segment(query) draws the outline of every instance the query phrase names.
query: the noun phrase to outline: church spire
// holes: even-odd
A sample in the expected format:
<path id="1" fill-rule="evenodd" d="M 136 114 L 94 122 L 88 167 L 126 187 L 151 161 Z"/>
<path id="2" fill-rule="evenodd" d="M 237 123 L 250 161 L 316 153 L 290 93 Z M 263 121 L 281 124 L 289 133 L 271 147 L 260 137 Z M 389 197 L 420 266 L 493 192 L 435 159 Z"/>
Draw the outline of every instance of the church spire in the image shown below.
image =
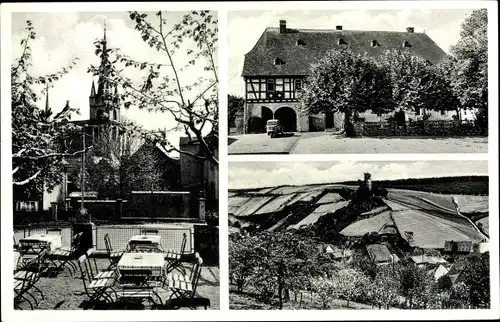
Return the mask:
<path id="1" fill-rule="evenodd" d="M 94 80 L 92 78 L 91 92 L 90 96 L 94 96 L 96 95 L 95 86 Z"/>
<path id="2" fill-rule="evenodd" d="M 109 89 L 108 87 L 108 83 L 106 79 L 106 77 L 109 71 L 108 60 L 107 46 L 106 31 L 106 23 L 104 23 L 104 31 L 102 45 L 102 49 L 101 62 L 100 73 L 98 83 L 97 94 L 100 95 L 106 94 L 105 92 Z"/>
<path id="3" fill-rule="evenodd" d="M 106 54 L 107 49 L 107 45 L 106 32 L 106 22 L 104 22 L 104 28 L 103 45 L 103 61 L 105 56 L 106 58 L 107 56 L 107 52 Z"/>

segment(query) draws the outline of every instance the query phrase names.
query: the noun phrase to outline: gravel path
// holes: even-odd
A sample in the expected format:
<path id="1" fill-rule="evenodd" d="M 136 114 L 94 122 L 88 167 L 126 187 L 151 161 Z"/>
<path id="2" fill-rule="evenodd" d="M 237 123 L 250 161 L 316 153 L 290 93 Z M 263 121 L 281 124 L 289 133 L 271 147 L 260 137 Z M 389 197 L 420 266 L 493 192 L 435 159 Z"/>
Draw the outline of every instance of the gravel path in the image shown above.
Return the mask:
<path id="1" fill-rule="evenodd" d="M 347 138 L 327 132 L 307 132 L 305 133 L 296 133 L 292 136 L 288 136 L 276 138 L 271 138 L 264 134 L 251 134 L 228 137 L 228 154 L 331 154 L 364 153 L 374 154 L 379 153 L 488 153 L 488 137 L 398 137 L 376 138 Z"/>
<path id="2" fill-rule="evenodd" d="M 87 300 L 87 296 L 84 291 L 80 273 L 78 272 L 72 277 L 66 269 L 56 277 L 42 277 L 36 284 L 42 291 L 46 300 L 41 300 L 41 296 L 37 292 L 33 292 L 39 302 L 38 309 L 49 310 L 82 310 L 81 306 Z M 204 266 L 202 272 L 198 286 L 197 293 L 200 296 L 206 297 L 210 299 L 211 305 L 209 309 L 216 310 L 220 308 L 219 281 L 219 268 L 216 266 Z M 143 303 L 133 304 L 126 306 L 115 307 L 112 309 L 128 309 L 143 310 L 149 308 L 150 304 L 145 300 Z M 110 261 L 104 259 L 98 259 L 98 269 L 104 269 Z M 170 296 L 170 291 L 165 290 L 160 293 L 163 302 Z M 26 310 L 30 308 L 27 303 L 23 303 L 22 308 Z"/>
<path id="3" fill-rule="evenodd" d="M 333 154 L 356 153 L 456 153 L 488 153 L 488 139 L 485 137 L 421 138 L 406 137 L 402 138 L 343 138 L 325 133 L 325 135 L 308 137 L 308 135 L 303 135 L 294 147 L 290 153 L 297 154 Z"/>

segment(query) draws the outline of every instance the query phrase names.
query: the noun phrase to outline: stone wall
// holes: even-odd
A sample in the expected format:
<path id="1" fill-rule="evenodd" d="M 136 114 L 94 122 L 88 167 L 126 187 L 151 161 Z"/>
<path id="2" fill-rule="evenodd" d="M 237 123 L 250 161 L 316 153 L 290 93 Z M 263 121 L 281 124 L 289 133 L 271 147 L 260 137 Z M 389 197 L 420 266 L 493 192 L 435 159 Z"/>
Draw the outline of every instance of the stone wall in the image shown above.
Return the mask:
<path id="1" fill-rule="evenodd" d="M 384 136 L 488 136 L 487 130 L 479 128 L 472 123 L 464 123 L 459 126 L 456 121 L 440 120 L 429 120 L 425 122 L 421 121 L 417 122 L 406 122 L 406 126 L 397 126 L 393 123 L 387 122 L 359 122 L 355 123 L 356 134 L 360 136 L 367 136 L 371 137 Z"/>

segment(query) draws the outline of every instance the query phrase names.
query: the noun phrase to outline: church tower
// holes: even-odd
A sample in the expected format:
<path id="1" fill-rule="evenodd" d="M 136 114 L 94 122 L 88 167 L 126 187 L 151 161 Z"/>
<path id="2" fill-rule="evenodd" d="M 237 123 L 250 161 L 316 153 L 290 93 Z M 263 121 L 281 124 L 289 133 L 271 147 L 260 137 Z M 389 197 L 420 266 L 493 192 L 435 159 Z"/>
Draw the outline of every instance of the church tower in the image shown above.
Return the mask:
<path id="1" fill-rule="evenodd" d="M 104 37 L 102 43 L 102 52 L 97 85 L 97 91 L 95 85 L 94 80 L 92 80 L 90 98 L 89 96 L 90 114 L 90 124 L 92 125 L 109 124 L 115 122 L 120 122 L 120 101 L 117 95 L 118 95 L 117 86 L 111 84 L 107 78 L 110 71 L 110 63 L 108 59 L 106 32 L 106 28 L 104 28 Z"/>

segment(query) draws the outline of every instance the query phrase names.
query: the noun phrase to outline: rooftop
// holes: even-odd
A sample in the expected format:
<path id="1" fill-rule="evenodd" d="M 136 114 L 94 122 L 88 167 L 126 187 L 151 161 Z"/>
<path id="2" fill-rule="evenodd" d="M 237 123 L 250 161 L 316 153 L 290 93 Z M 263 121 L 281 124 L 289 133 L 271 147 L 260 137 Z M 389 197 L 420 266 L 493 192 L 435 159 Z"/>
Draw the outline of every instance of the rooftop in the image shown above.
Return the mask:
<path id="1" fill-rule="evenodd" d="M 264 32 L 251 51 L 246 54 L 242 73 L 242 77 L 251 76 L 262 76 L 285 75 L 305 76 L 309 74 L 310 64 L 317 63 L 328 51 L 348 46 L 354 52 L 375 57 L 383 55 L 387 50 L 398 49 L 409 52 L 425 59 L 434 64 L 445 58 L 446 54 L 426 33 L 411 32 L 352 30 L 312 29 L 293 29 L 287 28 L 285 33 L 280 32 L 280 28 L 268 27 Z M 277 57 L 284 64 L 274 64 Z"/>

